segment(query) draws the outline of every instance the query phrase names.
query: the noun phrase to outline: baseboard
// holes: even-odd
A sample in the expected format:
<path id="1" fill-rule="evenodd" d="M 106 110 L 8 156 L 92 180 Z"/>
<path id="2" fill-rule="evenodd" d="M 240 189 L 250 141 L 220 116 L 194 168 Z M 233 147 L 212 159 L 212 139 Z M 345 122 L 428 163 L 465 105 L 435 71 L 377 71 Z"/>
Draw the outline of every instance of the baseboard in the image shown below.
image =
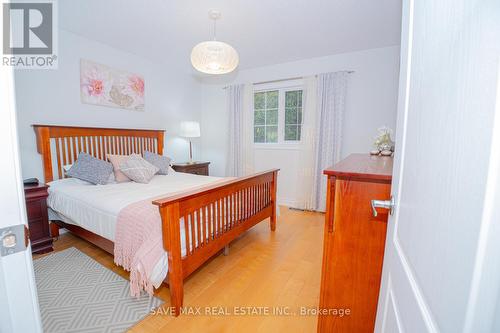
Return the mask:
<path id="1" fill-rule="evenodd" d="M 294 198 L 278 197 L 277 200 L 278 205 L 287 206 L 285 207 L 295 208 L 300 207 L 299 202 L 295 199 Z"/>

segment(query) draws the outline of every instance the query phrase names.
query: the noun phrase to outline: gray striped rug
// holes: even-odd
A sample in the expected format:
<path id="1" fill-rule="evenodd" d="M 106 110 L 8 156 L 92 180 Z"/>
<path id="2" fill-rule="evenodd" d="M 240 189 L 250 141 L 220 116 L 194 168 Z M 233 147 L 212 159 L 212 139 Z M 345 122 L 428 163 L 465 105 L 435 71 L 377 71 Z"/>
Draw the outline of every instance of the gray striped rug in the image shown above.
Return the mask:
<path id="1" fill-rule="evenodd" d="M 157 307 L 163 302 L 159 299 L 145 294 L 139 298 L 130 297 L 129 282 L 117 274 L 106 268 L 91 258 L 74 248 L 71 248 L 34 260 L 34 268 L 44 333 L 57 332 L 124 332 L 148 314 L 152 309 Z"/>

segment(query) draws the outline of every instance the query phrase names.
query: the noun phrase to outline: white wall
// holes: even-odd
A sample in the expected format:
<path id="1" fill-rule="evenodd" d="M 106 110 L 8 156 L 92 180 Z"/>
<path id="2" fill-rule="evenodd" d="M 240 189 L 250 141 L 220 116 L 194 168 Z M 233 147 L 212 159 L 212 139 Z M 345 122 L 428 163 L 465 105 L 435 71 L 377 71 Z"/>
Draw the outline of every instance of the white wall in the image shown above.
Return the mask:
<path id="1" fill-rule="evenodd" d="M 228 78 L 206 79 L 202 88 L 202 113 L 201 117 L 202 143 L 202 158 L 211 162 L 211 174 L 220 176 L 225 175 L 225 169 L 227 146 L 227 127 L 228 117 L 225 106 L 225 93 L 223 89 L 226 84 L 269 81 L 343 70 L 353 70 L 349 77 L 346 107 L 343 129 L 342 156 L 357 152 L 367 152 L 372 149 L 373 138 L 377 133 L 377 128 L 384 125 L 395 129 L 399 68 L 399 46 L 389 47 L 328 56 L 239 71 Z M 278 151 L 274 150 L 257 150 L 255 157 L 257 170 L 273 167 L 281 167 L 278 192 L 278 198 L 281 203 L 293 205 L 295 199 L 299 153 L 297 150 Z"/>
<path id="2" fill-rule="evenodd" d="M 165 154 L 180 162 L 188 159 L 188 146 L 186 141 L 177 137 L 180 120 L 199 120 L 200 116 L 201 85 L 192 75 L 190 69 L 183 70 L 177 67 L 155 64 L 143 58 L 82 37 L 64 30 L 59 30 L 59 68 L 55 70 L 20 70 L 16 72 L 15 79 L 18 119 L 19 138 L 23 173 L 23 177 L 37 177 L 43 180 L 43 173 L 40 155 L 36 151 L 35 136 L 31 124 L 48 124 L 104 127 L 166 129 Z M 145 111 L 141 112 L 84 104 L 80 100 L 80 58 L 84 58 L 113 67 L 144 75 L 145 81 Z M 198 151 L 199 139 L 194 146 L 195 155 Z"/>

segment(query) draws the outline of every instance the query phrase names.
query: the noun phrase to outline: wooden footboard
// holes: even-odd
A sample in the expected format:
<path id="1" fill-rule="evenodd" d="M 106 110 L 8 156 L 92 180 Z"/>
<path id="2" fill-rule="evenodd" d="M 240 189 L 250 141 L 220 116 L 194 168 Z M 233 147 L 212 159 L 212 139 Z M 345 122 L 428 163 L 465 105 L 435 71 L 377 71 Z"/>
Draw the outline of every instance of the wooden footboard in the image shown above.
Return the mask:
<path id="1" fill-rule="evenodd" d="M 163 246 L 168 253 L 169 269 L 169 285 L 171 296 L 171 304 L 177 317 L 183 304 L 183 280 L 211 257 L 248 229 L 269 217 L 270 221 L 270 229 L 274 232 L 276 225 L 276 193 L 278 168 L 253 175 L 235 179 L 222 183 L 168 198 L 156 200 L 152 203 L 158 206 L 162 220 Z M 181 248 L 181 242 L 185 242 L 186 252 L 182 257 Z M 185 225 L 185 231 L 181 237 L 181 218 Z"/>

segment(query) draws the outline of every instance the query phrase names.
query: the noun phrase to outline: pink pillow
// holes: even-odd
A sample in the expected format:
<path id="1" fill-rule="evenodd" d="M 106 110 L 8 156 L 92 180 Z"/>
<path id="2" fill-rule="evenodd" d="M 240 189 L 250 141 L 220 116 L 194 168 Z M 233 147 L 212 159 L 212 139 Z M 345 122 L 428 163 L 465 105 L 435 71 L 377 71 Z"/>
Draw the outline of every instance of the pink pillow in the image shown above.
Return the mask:
<path id="1" fill-rule="evenodd" d="M 121 170 L 120 172 L 120 164 L 125 161 L 130 157 L 126 155 L 116 155 L 108 154 L 107 156 L 108 160 L 112 163 L 116 182 L 120 183 L 123 182 L 131 181 L 131 179 L 125 175 Z"/>

